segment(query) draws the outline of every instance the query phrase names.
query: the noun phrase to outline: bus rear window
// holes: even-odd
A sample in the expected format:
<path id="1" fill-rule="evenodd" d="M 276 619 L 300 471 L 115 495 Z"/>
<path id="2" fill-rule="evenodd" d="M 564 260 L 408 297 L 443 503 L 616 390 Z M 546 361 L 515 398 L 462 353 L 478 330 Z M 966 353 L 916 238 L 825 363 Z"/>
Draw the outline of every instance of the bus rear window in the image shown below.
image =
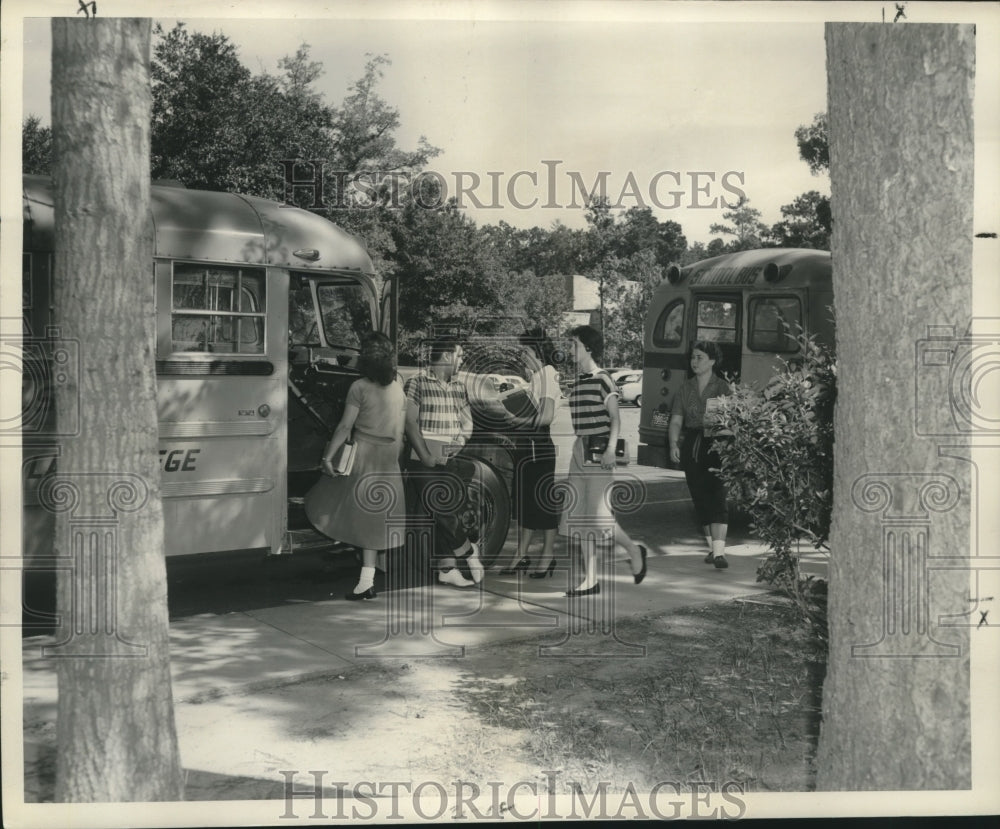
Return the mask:
<path id="1" fill-rule="evenodd" d="M 235 268 L 175 263 L 173 268 L 171 329 L 172 351 L 177 352 L 198 352 L 244 354 L 264 354 L 266 282 L 264 268 Z"/>
<path id="2" fill-rule="evenodd" d="M 802 313 L 800 300 L 792 295 L 787 297 L 761 297 L 751 298 L 749 307 L 750 327 L 748 339 L 749 348 L 758 351 L 785 352 L 795 352 L 800 348 L 795 336 L 802 330 Z"/>
<path id="3" fill-rule="evenodd" d="M 683 299 L 678 299 L 668 305 L 659 316 L 653 331 L 653 344 L 660 347 L 677 347 L 681 345 L 683 340 L 683 326 L 685 303 Z"/>
<path id="4" fill-rule="evenodd" d="M 735 302 L 718 300 L 698 299 L 697 304 L 696 326 L 697 324 L 696 340 L 723 343 L 738 343 L 737 330 L 737 306 Z"/>

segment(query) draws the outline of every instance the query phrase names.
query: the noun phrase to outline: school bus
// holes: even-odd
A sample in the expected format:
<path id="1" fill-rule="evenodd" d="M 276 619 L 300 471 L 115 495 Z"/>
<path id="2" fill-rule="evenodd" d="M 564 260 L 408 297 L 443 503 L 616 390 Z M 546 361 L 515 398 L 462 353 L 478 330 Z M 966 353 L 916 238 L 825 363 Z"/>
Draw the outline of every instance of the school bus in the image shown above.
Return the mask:
<path id="1" fill-rule="evenodd" d="M 361 336 L 376 328 L 395 336 L 396 285 L 390 279 L 381 290 L 363 242 L 317 214 L 264 199 L 154 182 L 150 192 L 155 254 L 146 275 L 156 306 L 156 365 L 161 483 L 167 557 L 227 551 L 260 551 L 274 555 L 328 542 L 305 527 L 289 530 L 289 509 L 318 476 L 322 448 L 342 414 L 348 386 L 359 376 L 357 365 Z M 24 496 L 23 544 L 25 559 L 50 553 L 54 521 L 39 500 L 39 486 L 57 467 L 60 442 L 79 436 L 87 426 L 66 416 L 56 426 L 51 387 L 87 360 L 74 349 L 72 332 L 57 330 L 52 288 L 54 237 L 52 188 L 48 177 L 24 177 L 23 266 L 23 399 L 22 428 Z M 510 512 L 507 483 L 487 458 L 474 458 L 478 471 L 470 486 L 468 524 L 483 532 L 485 561 L 495 557 L 506 538 Z"/>
<path id="2" fill-rule="evenodd" d="M 644 328 L 644 360 L 638 456 L 639 464 L 668 467 L 667 429 L 674 400 L 683 381 L 688 377 L 691 346 L 697 340 L 709 340 L 718 343 L 723 354 L 723 365 L 716 368 L 728 379 L 760 387 L 772 377 L 783 360 L 793 361 L 800 349 L 797 334 L 814 335 L 821 344 L 834 346 L 832 271 L 830 252 L 818 250 L 769 248 L 736 252 L 700 261 L 684 267 L 672 266 L 651 300 Z"/>

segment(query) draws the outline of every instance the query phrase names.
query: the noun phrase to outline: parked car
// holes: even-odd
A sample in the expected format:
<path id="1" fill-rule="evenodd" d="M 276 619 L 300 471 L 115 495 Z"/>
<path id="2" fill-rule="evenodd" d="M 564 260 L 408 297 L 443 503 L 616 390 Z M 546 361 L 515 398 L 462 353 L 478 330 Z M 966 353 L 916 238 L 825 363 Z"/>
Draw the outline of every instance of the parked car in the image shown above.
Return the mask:
<path id="1" fill-rule="evenodd" d="M 521 377 L 514 375 L 504 375 L 502 378 L 499 391 L 502 393 L 509 390 L 516 389 L 527 389 L 529 384 Z"/>
<path id="2" fill-rule="evenodd" d="M 637 406 L 641 406 L 642 394 L 642 372 L 635 370 L 628 370 L 616 372 L 611 375 L 619 389 L 620 398 L 622 403 L 632 403 Z"/>

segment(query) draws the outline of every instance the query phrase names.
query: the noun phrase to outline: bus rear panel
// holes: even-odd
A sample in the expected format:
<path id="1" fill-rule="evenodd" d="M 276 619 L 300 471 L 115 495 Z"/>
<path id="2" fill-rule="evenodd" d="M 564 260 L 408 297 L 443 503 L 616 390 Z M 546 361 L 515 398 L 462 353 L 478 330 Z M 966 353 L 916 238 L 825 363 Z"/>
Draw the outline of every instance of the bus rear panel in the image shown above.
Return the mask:
<path id="1" fill-rule="evenodd" d="M 796 337 L 801 333 L 815 335 L 818 341 L 833 348 L 831 257 L 827 251 L 767 248 L 737 252 L 697 262 L 683 268 L 672 268 L 651 299 L 644 330 L 644 361 L 638 463 L 667 468 L 668 464 L 667 429 L 675 397 L 689 373 L 690 350 L 696 340 L 717 342 L 723 354 L 723 365 L 716 368 L 729 380 L 761 388 L 780 368 L 783 361 L 794 361 L 801 349 Z"/>

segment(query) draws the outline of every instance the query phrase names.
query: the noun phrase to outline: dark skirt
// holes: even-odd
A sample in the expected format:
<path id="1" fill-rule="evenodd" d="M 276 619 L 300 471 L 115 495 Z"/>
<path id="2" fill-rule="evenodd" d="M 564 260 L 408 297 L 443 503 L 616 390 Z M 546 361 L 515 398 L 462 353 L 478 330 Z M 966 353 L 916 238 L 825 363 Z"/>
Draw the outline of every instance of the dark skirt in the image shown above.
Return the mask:
<path id="1" fill-rule="evenodd" d="M 560 510 L 555 485 L 556 450 L 549 433 L 533 435 L 518 435 L 516 439 L 515 462 L 512 498 L 514 513 L 519 525 L 527 529 L 538 530 L 556 529 L 559 524 Z"/>

